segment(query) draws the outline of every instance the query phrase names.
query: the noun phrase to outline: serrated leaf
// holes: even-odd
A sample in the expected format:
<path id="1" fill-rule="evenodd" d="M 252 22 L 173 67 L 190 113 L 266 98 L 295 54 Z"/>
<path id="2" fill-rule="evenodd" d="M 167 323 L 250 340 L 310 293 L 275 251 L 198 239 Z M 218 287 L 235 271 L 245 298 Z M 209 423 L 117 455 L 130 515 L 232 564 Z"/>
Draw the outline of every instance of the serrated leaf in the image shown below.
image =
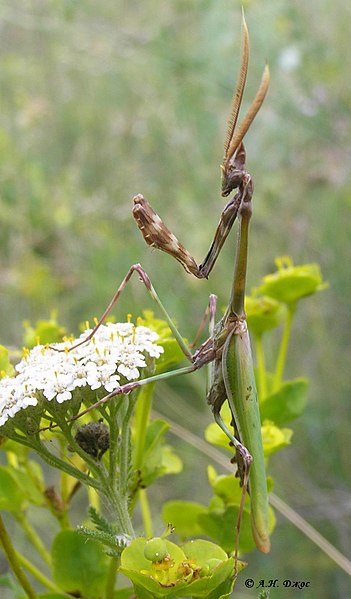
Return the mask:
<path id="1" fill-rule="evenodd" d="M 100 531 L 110 535 L 114 534 L 114 532 L 113 528 L 109 522 L 100 514 L 94 506 L 90 506 L 88 511 L 91 522 L 93 523 L 96 529 Z"/>

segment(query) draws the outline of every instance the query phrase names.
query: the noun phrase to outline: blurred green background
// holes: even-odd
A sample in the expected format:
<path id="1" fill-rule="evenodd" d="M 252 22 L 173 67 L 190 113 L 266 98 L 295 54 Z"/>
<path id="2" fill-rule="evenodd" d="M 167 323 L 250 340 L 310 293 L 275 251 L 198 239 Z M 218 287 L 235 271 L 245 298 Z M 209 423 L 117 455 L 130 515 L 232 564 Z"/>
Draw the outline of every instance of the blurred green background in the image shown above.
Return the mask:
<path id="1" fill-rule="evenodd" d="M 193 338 L 210 292 L 218 294 L 220 306 L 227 300 L 232 272 L 234 235 L 229 240 L 209 281 L 192 280 L 172 258 L 147 248 L 131 216 L 132 195 L 142 192 L 199 262 L 205 256 L 222 208 L 219 169 L 226 121 L 239 62 L 241 3 L 236 0 L 99 0 L 16 0 L 0 2 L 0 252 L 0 341 L 13 347 L 21 343 L 23 320 L 49 317 L 52 307 L 58 310 L 60 322 L 76 333 L 79 322 L 101 313 L 130 265 L 140 260 L 184 335 Z M 351 556 L 350 431 L 350 302 L 349 257 L 351 195 L 351 104 L 350 71 L 351 6 L 348 0 L 321 1 L 254 0 L 243 2 L 251 40 L 251 61 L 243 108 L 253 98 L 266 60 L 271 69 L 271 86 L 264 106 L 246 139 L 248 169 L 255 181 L 254 214 L 251 231 L 249 286 L 258 284 L 261 276 L 273 270 L 275 256 L 289 253 L 296 263 L 319 262 L 330 289 L 301 303 L 295 324 L 287 378 L 303 374 L 311 379 L 310 400 L 305 415 L 294 424 L 294 444 L 270 461 L 276 492 L 344 553 Z M 307 591 L 272 590 L 271 597 L 300 596 L 311 599 L 349 596 L 349 578 L 340 568 L 280 516 L 269 556 L 250 555 L 247 577 L 312 581 Z M 202 371 L 173 387 L 159 389 L 157 409 L 200 435 L 211 417 L 205 401 L 205 376 Z M 192 448 L 178 447 L 186 466 L 181 478 L 160 483 L 154 498 L 186 497 L 201 500 L 210 496 L 204 466 L 199 472 L 200 457 Z M 143 308 L 153 307 L 143 287 L 135 279 L 115 312 L 122 321 L 128 311 L 137 316 Z M 242 582 L 237 597 L 257 597 L 258 590 L 246 590 Z"/>

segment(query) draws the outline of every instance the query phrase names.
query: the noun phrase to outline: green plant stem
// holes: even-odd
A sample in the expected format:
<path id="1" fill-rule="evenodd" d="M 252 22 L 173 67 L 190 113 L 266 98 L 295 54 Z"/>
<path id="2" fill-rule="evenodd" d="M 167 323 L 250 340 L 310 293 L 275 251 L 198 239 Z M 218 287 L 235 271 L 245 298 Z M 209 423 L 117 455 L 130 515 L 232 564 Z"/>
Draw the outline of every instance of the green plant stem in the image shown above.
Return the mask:
<path id="1" fill-rule="evenodd" d="M 69 597 L 71 595 L 66 594 L 63 590 L 52 581 L 43 574 L 41 570 L 40 570 L 35 566 L 26 558 L 18 552 L 16 552 L 18 560 L 23 568 L 24 568 L 41 584 L 50 591 Z"/>
<path id="2" fill-rule="evenodd" d="M 68 502 L 69 496 L 69 483 L 68 485 L 69 479 L 68 475 L 66 472 L 62 472 L 60 478 L 60 485 L 61 497 L 64 503 Z M 66 443 L 61 441 L 60 446 L 61 454 L 66 456 Z"/>
<path id="3" fill-rule="evenodd" d="M 51 556 L 42 542 L 40 538 L 29 522 L 24 514 L 19 510 L 18 512 L 14 512 L 13 515 L 16 520 L 20 524 L 24 531 L 27 537 L 30 542 L 47 565 L 51 568 Z"/>
<path id="4" fill-rule="evenodd" d="M 130 423 L 136 400 L 136 393 L 134 392 L 125 397 L 126 404 L 122 407 L 123 411 L 121 411 L 122 420 L 121 429 L 121 435 L 119 453 L 119 459 L 120 473 L 118 489 L 122 497 L 126 497 L 128 492 L 128 486 L 129 478 L 132 466 L 131 461 L 131 430 Z"/>
<path id="5" fill-rule="evenodd" d="M 106 599 L 109 599 L 113 597 L 115 587 L 116 583 L 116 578 L 118 570 L 120 563 L 120 557 L 111 557 L 110 564 L 106 584 L 105 591 L 105 595 Z"/>
<path id="6" fill-rule="evenodd" d="M 36 451 L 45 462 L 51 466 L 65 472 L 82 483 L 93 487 L 98 490 L 100 490 L 99 482 L 84 473 L 67 462 L 59 458 L 47 450 L 41 441 L 38 434 L 29 438 L 23 436 L 16 433 L 12 433 L 10 438 L 19 443 Z"/>
<path id="7" fill-rule="evenodd" d="M 155 383 L 153 383 L 141 389 L 139 393 L 135 411 L 135 424 L 134 457 L 134 466 L 136 470 L 140 469 L 142 465 L 145 446 L 145 442 L 147 430 L 150 419 L 150 415 L 152 407 L 152 401 Z"/>
<path id="8" fill-rule="evenodd" d="M 266 371 L 265 358 L 263 344 L 262 334 L 255 336 L 255 345 L 257 364 L 257 376 L 258 396 L 260 400 L 264 399 L 267 395 L 267 380 Z"/>
<path id="9" fill-rule="evenodd" d="M 287 356 L 287 350 L 291 332 L 292 322 L 295 313 L 296 307 L 296 303 L 292 304 L 287 304 L 287 317 L 285 323 L 284 329 L 276 364 L 274 380 L 273 385 L 273 392 L 277 391 L 280 387 L 282 382 L 285 365 Z"/>
<path id="10" fill-rule="evenodd" d="M 154 383 L 141 389 L 138 398 L 135 411 L 135 430 L 134 453 L 134 467 L 136 471 L 140 470 L 142 466 L 144 454 L 146 437 L 148 425 L 150 421 L 150 417 L 152 406 L 153 393 L 155 384 Z M 153 537 L 153 528 L 151 514 L 148 501 L 147 493 L 145 489 L 139 489 L 138 494 L 137 494 L 139 498 L 145 534 L 149 537 Z"/>
<path id="11" fill-rule="evenodd" d="M 13 546 L 10 538 L 7 532 L 5 525 L 0 514 L 0 537 L 1 543 L 8 561 L 15 576 L 25 592 L 30 599 L 36 599 L 37 595 L 27 578 L 22 569 L 18 555 Z"/>
<path id="12" fill-rule="evenodd" d="M 109 404 L 110 413 L 108 419 L 110 432 L 109 453 L 109 477 L 111 486 L 115 488 L 116 484 L 118 465 L 119 439 L 119 425 L 117 415 L 118 410 L 121 406 L 121 398 L 112 398 Z"/>
<path id="13" fill-rule="evenodd" d="M 128 498 L 124 496 L 124 497 L 116 493 L 115 489 L 113 489 L 109 486 L 107 480 L 102 491 L 104 495 L 109 503 L 110 508 L 114 514 L 118 527 L 119 531 L 133 538 L 135 535 L 128 509 Z"/>
<path id="14" fill-rule="evenodd" d="M 142 515 L 144 530 L 147 537 L 153 537 L 153 526 L 150 508 L 146 489 L 140 489 L 139 494 L 140 506 Z"/>
<path id="15" fill-rule="evenodd" d="M 128 486 L 131 469 L 131 437 L 130 422 L 134 407 L 136 398 L 135 391 L 123 398 L 123 402 L 119 401 L 118 410 L 120 418 L 119 435 L 119 444 L 112 452 L 112 457 L 110 454 L 110 462 L 114 462 L 110 467 L 109 475 L 103 483 L 103 492 L 109 502 L 115 516 L 119 530 L 123 533 L 133 537 L 134 531 L 129 512 L 129 507 Z M 119 466 L 119 476 L 117 480 L 114 476 L 110 477 L 112 467 L 116 470 Z M 116 436 L 118 431 L 116 429 Z"/>

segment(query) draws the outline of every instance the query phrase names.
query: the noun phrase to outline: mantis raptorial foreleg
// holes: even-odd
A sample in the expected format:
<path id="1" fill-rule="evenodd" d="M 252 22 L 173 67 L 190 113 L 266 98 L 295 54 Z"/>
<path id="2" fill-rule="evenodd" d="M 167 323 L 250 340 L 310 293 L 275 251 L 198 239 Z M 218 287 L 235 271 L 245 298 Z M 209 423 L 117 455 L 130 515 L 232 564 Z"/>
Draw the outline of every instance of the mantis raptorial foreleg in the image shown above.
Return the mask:
<path id="1" fill-rule="evenodd" d="M 144 197 L 140 194 L 134 197 L 133 215 L 141 232 L 147 244 L 152 247 L 163 251 L 171 255 L 179 261 L 187 272 L 199 278 L 207 278 L 214 266 L 223 245 L 235 221 L 241 202 L 241 188 L 227 204 L 222 211 L 219 223 L 217 227 L 213 241 L 207 254 L 201 264 L 197 264 L 193 257 L 177 238 L 168 228 Z M 235 179 L 236 186 L 241 182 L 246 173 L 244 168 L 245 160 L 245 151 L 242 143 L 239 153 L 235 160 L 237 165 Z"/>

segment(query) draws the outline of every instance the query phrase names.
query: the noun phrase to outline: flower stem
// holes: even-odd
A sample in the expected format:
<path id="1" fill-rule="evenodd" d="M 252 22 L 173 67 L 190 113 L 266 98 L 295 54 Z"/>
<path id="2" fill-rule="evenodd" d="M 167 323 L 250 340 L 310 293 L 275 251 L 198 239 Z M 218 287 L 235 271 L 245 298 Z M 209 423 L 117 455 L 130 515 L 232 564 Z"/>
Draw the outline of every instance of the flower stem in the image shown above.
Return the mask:
<path id="1" fill-rule="evenodd" d="M 114 595 L 114 591 L 116 582 L 116 578 L 118 570 L 120 563 L 120 557 L 111 557 L 110 564 L 106 584 L 105 591 L 105 595 L 106 599 L 110 599 Z"/>
<path id="2" fill-rule="evenodd" d="M 29 599 L 36 599 L 37 595 L 28 580 L 21 567 L 19 557 L 12 544 L 10 537 L 7 532 L 5 525 L 0 514 L 0 540 L 5 554 L 15 576 L 20 584 L 27 595 Z"/>
<path id="3" fill-rule="evenodd" d="M 140 505 L 142 516 L 145 535 L 148 537 L 153 537 L 153 526 L 150 508 L 146 489 L 139 489 L 139 495 Z"/>
<path id="4" fill-rule="evenodd" d="M 135 423 L 134 460 L 134 466 L 136 470 L 140 469 L 142 465 L 145 446 L 145 442 L 148 424 L 149 424 L 152 405 L 152 400 L 155 383 L 153 383 L 141 389 L 139 393 L 135 411 Z"/>
<path id="5" fill-rule="evenodd" d="M 120 402 L 120 398 L 113 398 L 109 405 L 109 410 L 110 410 L 108 419 L 110 432 L 109 457 L 109 477 L 112 488 L 115 488 L 116 484 L 117 472 L 118 459 L 119 443 L 119 425 L 117 417 L 117 413 L 120 407 L 121 407 Z M 117 405 L 117 399 L 119 402 Z"/>
<path id="6" fill-rule="evenodd" d="M 59 458 L 47 450 L 47 449 L 40 439 L 39 434 L 31 436 L 29 440 L 25 437 L 16 433 L 11 433 L 11 439 L 19 443 L 36 451 L 45 462 L 51 466 L 65 472 L 82 483 L 91 486 L 99 491 L 100 487 L 99 482 L 73 466 L 67 462 Z"/>
<path id="7" fill-rule="evenodd" d="M 119 457 L 120 473 L 118 489 L 122 497 L 126 497 L 128 492 L 128 486 L 131 469 L 131 432 L 130 423 L 134 408 L 136 399 L 136 392 L 124 397 L 125 403 L 122 408 L 121 413 L 122 420 L 120 440 Z"/>
<path id="8" fill-rule="evenodd" d="M 16 552 L 18 560 L 23 568 L 24 568 L 40 583 L 46 588 L 50 591 L 55 593 L 59 593 L 61 598 L 61 595 L 66 596 L 64 591 L 52 581 L 43 574 L 41 570 L 40 570 L 26 558 L 18 552 Z"/>
<path id="9" fill-rule="evenodd" d="M 128 498 L 124 496 L 117 494 L 115 490 L 108 486 L 107 481 L 102 490 L 109 504 L 111 510 L 117 523 L 118 528 L 120 532 L 133 538 L 135 536 L 134 531 L 131 520 L 129 515 L 128 506 Z"/>
<path id="10" fill-rule="evenodd" d="M 17 522 L 19 522 L 31 544 L 34 546 L 38 553 L 48 566 L 51 566 L 51 558 L 50 554 L 47 550 L 37 533 L 33 528 L 23 513 L 19 509 L 19 511 L 12 513 Z"/>

